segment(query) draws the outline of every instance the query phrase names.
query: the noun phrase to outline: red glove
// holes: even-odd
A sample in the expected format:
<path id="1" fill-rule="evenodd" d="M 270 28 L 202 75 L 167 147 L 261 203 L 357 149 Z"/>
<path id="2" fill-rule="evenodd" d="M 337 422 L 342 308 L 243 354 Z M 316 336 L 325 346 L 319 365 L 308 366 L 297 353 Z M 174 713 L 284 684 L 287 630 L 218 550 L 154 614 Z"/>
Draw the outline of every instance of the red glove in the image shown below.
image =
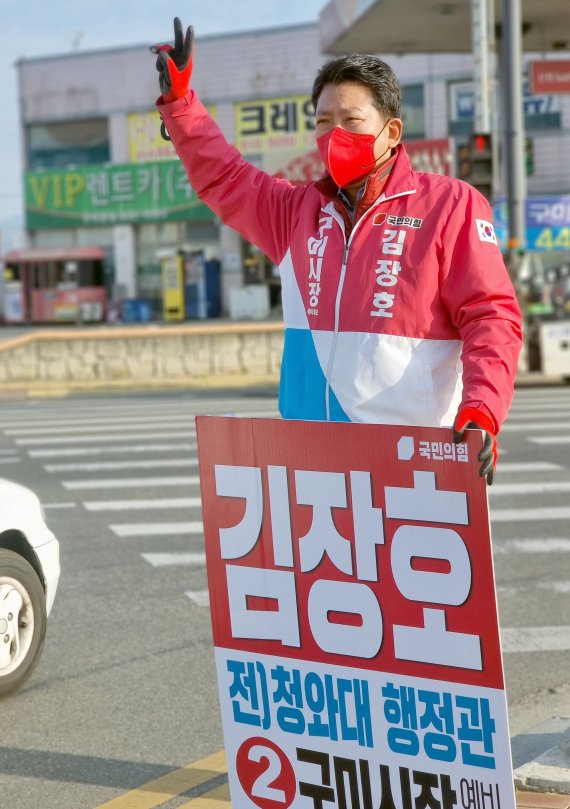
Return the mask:
<path id="1" fill-rule="evenodd" d="M 453 425 L 453 443 L 460 443 L 464 438 L 467 427 L 482 429 L 485 434 L 483 447 L 478 456 L 478 460 L 482 463 L 479 473 L 480 477 L 486 477 L 488 486 L 492 484 L 497 461 L 498 451 L 496 436 L 497 431 L 493 420 L 485 407 L 460 406 Z"/>
<path id="2" fill-rule="evenodd" d="M 185 37 L 183 37 L 182 24 L 177 16 L 174 20 L 174 47 L 168 43 L 151 46 L 151 51 L 158 55 L 156 67 L 159 72 L 159 84 L 164 100 L 168 103 L 184 97 L 188 92 L 189 84 L 193 66 L 193 40 L 194 34 L 192 26 L 188 27 Z"/>

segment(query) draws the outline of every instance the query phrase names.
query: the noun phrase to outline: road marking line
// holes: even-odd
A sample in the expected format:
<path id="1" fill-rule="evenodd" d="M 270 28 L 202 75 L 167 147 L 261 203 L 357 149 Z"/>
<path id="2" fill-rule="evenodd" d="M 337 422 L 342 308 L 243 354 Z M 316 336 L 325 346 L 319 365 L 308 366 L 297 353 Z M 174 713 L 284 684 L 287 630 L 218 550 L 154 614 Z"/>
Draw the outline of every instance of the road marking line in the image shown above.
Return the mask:
<path id="1" fill-rule="evenodd" d="M 0 465 L 8 464 L 13 463 L 17 463 L 21 462 L 21 458 L 19 457 L 8 457 L 10 458 L 2 457 L 4 458 L 0 458 Z"/>
<path id="2" fill-rule="evenodd" d="M 551 590 L 558 594 L 565 594 L 570 593 L 570 580 L 555 580 L 548 582 L 539 582 L 536 586 L 540 589 L 547 590 Z"/>
<path id="3" fill-rule="evenodd" d="M 48 472 L 77 471 L 95 471 L 133 469 L 174 468 L 178 467 L 197 466 L 199 460 L 191 458 L 174 458 L 172 459 L 154 459 L 129 461 L 91 462 L 72 464 L 50 464 L 44 465 L 44 469 Z"/>
<path id="4" fill-rule="evenodd" d="M 63 487 L 69 490 L 90 489 L 104 489 L 127 488 L 152 487 L 164 487 L 171 486 L 194 485 L 199 484 L 200 481 L 198 476 L 177 476 L 175 477 L 160 477 L 156 478 L 146 477 L 129 478 L 107 479 L 95 479 L 75 481 L 61 481 Z"/>
<path id="5" fill-rule="evenodd" d="M 84 425 L 65 424 L 61 427 L 42 427 L 27 429 L 12 429 L 4 430 L 5 435 L 12 437 L 21 436 L 36 436 L 77 433 L 80 437 L 86 433 L 107 433 L 116 432 L 127 433 L 132 429 L 138 430 L 146 426 L 152 429 L 157 425 L 154 419 L 145 420 L 140 424 L 138 418 L 134 417 L 123 424 L 109 424 L 101 423 L 93 424 L 92 420 Z M 162 429 L 173 426 L 179 428 L 188 424 L 188 432 L 195 432 L 194 416 L 181 418 L 164 420 L 167 424 Z M 135 426 L 130 427 L 131 422 L 136 422 Z"/>
<path id="6" fill-rule="evenodd" d="M 14 449 L 0 449 L 0 456 L 5 456 L 16 455 L 19 451 L 20 450 Z"/>
<path id="7" fill-rule="evenodd" d="M 536 415 L 538 417 L 551 419 L 556 418 L 564 418 L 566 415 L 566 410 L 561 409 L 560 408 L 546 413 L 541 412 L 546 408 L 542 408 L 535 413 L 533 412 L 511 412 L 506 420 L 505 424 L 509 424 L 513 421 L 522 421 L 526 419 L 532 418 Z"/>
<path id="8" fill-rule="evenodd" d="M 95 456 L 107 454 L 154 452 L 175 452 L 179 453 L 183 450 L 195 451 L 197 447 L 196 442 L 182 443 L 180 442 L 175 444 L 151 444 L 129 445 L 114 445 L 102 447 L 81 447 L 61 449 L 33 450 L 27 450 L 29 456 L 33 458 L 63 457 L 84 456 Z"/>
<path id="9" fill-rule="evenodd" d="M 44 509 L 48 509 L 52 510 L 57 509 L 68 509 L 77 507 L 77 503 L 73 502 L 64 502 L 60 503 L 42 503 Z"/>
<path id="10" fill-rule="evenodd" d="M 226 809 L 231 799 L 230 797 L 229 784 L 223 784 L 206 793 L 199 797 L 180 805 L 177 809 Z"/>
<path id="11" fill-rule="evenodd" d="M 502 651 L 506 653 L 515 653 L 555 651 L 570 651 L 570 626 L 543 626 L 538 627 L 504 628 L 500 630 Z"/>
<path id="12" fill-rule="evenodd" d="M 508 540 L 499 544 L 494 544 L 493 551 L 497 554 L 505 554 L 514 552 L 523 553 L 565 553 L 570 552 L 570 539 L 566 538 L 532 538 L 524 540 Z"/>
<path id="13" fill-rule="evenodd" d="M 110 440 L 108 435 L 93 435 L 85 436 L 79 434 L 72 436 L 67 435 L 55 437 L 14 438 L 14 442 L 19 446 L 74 444 L 80 445 L 86 443 L 103 443 L 109 446 Z M 178 432 L 164 428 L 164 429 L 151 432 L 147 431 L 125 435 L 121 435 L 121 440 L 126 441 L 130 440 L 161 439 L 173 439 L 177 438 L 188 439 L 191 433 L 195 433 L 195 428 L 188 428 L 187 430 Z"/>
<path id="14" fill-rule="evenodd" d="M 547 445 L 570 444 L 570 436 L 548 436 L 538 437 L 532 436 L 527 438 L 529 442 L 541 445 Z"/>
<path id="15" fill-rule="evenodd" d="M 145 561 L 149 563 L 152 567 L 158 568 L 176 566 L 198 566 L 203 567 L 206 563 L 206 557 L 205 553 L 201 552 L 173 553 L 163 552 L 161 553 L 142 553 L 141 555 Z"/>
<path id="16" fill-rule="evenodd" d="M 501 429 L 501 432 L 517 432 L 528 431 L 557 430 L 567 431 L 570 430 L 570 420 L 555 422 L 538 422 L 535 420 L 514 424 L 504 424 Z"/>
<path id="17" fill-rule="evenodd" d="M 210 604 L 209 590 L 200 590 L 198 591 L 186 591 L 185 595 L 194 602 L 197 606 L 209 608 Z"/>
<path id="18" fill-rule="evenodd" d="M 173 420 L 183 419 L 188 420 L 195 418 L 195 414 L 185 410 L 180 412 L 157 410 L 156 412 L 142 413 L 135 409 L 120 415 L 112 414 L 99 417 L 97 415 L 91 416 L 71 416 L 54 419 L 45 417 L 41 419 L 41 427 L 38 423 L 38 418 L 27 420 L 19 420 L 9 421 L 3 420 L 2 426 L 12 433 L 17 432 L 48 432 L 57 431 L 70 427 L 79 429 L 84 425 L 102 425 L 109 419 L 118 426 L 123 423 L 128 424 L 132 422 L 146 424 L 151 424 L 155 422 L 165 422 L 169 423 Z"/>
<path id="19" fill-rule="evenodd" d="M 558 471 L 565 470 L 564 466 L 555 463 L 547 462 L 501 462 L 499 468 L 501 472 L 509 473 L 528 472 Z"/>
<path id="20" fill-rule="evenodd" d="M 184 535 L 188 534 L 199 535 L 203 534 L 203 523 L 200 521 L 191 521 L 189 522 L 159 523 L 153 524 L 145 523 L 109 525 L 109 527 L 118 537 L 132 537 L 165 536 Z"/>
<path id="21" fill-rule="evenodd" d="M 227 773 L 227 767 L 225 751 L 221 751 L 166 774 L 122 795 L 94 808 L 97 809 L 154 809 L 191 789 L 205 784 L 217 777 Z"/>
<path id="22" fill-rule="evenodd" d="M 515 404 L 511 407 L 508 417 L 509 418 L 514 414 L 523 413 L 528 412 L 529 415 L 535 411 L 539 414 L 544 411 L 555 411 L 560 409 L 563 405 L 567 403 L 566 401 L 562 402 L 558 400 L 545 400 L 544 403 L 527 402 Z"/>
<path id="23" fill-rule="evenodd" d="M 570 492 L 570 481 L 533 481 L 533 482 L 497 484 L 490 487 L 489 492 L 489 496 L 517 495 L 555 493 Z"/>
<path id="24" fill-rule="evenodd" d="M 570 507 L 551 507 L 549 508 L 543 508 L 525 509 L 521 508 L 515 509 L 491 509 L 491 523 L 508 522 L 538 521 L 547 520 L 566 520 L 570 519 Z"/>
<path id="25" fill-rule="evenodd" d="M 90 501 L 84 501 L 83 504 L 87 511 L 114 511 L 137 510 L 146 510 L 180 508 L 194 508 L 201 507 L 201 497 L 188 498 L 170 498 L 158 499 L 132 500 Z"/>

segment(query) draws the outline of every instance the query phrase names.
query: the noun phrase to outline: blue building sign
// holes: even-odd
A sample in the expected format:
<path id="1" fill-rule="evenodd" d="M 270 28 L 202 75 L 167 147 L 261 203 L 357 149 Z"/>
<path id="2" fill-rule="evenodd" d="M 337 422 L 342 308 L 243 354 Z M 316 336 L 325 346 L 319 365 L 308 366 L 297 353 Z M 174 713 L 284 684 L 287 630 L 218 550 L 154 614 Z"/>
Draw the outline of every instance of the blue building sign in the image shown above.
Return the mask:
<path id="1" fill-rule="evenodd" d="M 570 195 L 552 196 L 531 197 L 526 200 L 526 249 L 533 251 L 570 251 Z M 502 248 L 506 250 L 508 239 L 508 215 L 507 204 L 505 200 L 498 200 L 493 205 L 493 220 L 496 234 Z"/>

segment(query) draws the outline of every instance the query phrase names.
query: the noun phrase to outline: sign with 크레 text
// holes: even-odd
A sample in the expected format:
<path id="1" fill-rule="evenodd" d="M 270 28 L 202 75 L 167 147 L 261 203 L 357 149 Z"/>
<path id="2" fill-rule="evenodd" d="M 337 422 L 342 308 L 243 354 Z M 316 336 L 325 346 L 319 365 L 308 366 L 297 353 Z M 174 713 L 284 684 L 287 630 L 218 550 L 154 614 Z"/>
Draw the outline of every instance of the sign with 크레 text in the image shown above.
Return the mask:
<path id="1" fill-rule="evenodd" d="M 478 474 L 481 432 L 470 431 L 463 445 L 452 444 L 451 429 L 239 418 L 197 417 L 197 427 L 208 577 L 216 662 L 232 801 L 234 809 L 425 809 L 514 809 L 515 804 L 485 484 Z"/>

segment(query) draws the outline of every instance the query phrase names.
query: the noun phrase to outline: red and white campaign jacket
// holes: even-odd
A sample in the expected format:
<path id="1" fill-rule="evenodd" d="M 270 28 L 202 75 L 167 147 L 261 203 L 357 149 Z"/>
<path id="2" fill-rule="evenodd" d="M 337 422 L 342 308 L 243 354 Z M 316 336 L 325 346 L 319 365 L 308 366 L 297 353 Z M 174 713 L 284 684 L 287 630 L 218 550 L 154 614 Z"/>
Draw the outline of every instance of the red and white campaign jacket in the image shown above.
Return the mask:
<path id="1" fill-rule="evenodd" d="M 398 156 L 382 193 L 372 200 L 374 181 L 366 188 L 364 211 L 351 228 L 339 202 L 324 191 L 326 184 L 294 185 L 285 180 L 272 178 L 243 159 L 229 143 L 191 90 L 187 97 L 166 105 L 159 100 L 157 106 L 196 193 L 221 219 L 261 249 L 280 267 L 285 334 L 279 401 L 285 418 L 338 420 L 431 426 L 451 425 L 460 404 L 488 408 L 499 429 L 511 402 L 521 338 L 521 316 L 491 223 L 491 208 L 473 187 L 450 177 L 412 171 L 404 146 L 398 146 Z"/>

